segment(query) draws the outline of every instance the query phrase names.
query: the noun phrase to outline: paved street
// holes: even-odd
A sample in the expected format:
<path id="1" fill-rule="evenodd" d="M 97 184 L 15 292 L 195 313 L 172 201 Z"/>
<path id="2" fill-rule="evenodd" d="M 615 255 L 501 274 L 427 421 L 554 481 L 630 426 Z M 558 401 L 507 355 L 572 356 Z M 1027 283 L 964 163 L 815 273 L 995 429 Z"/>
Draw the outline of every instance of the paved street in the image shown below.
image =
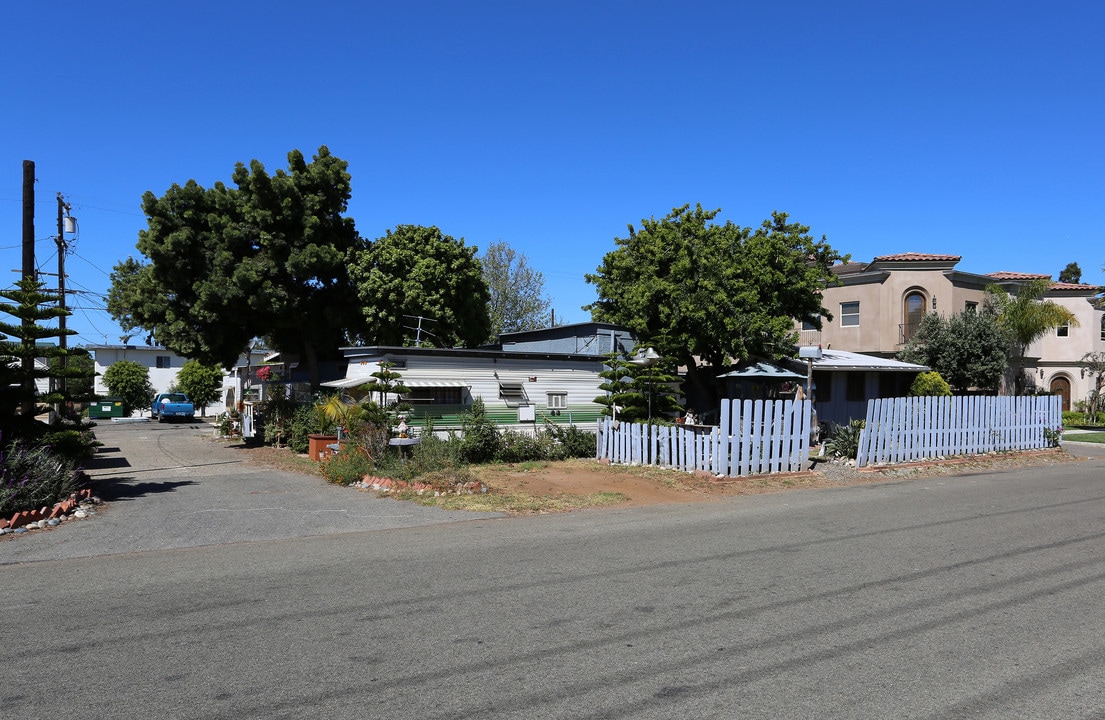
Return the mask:
<path id="1" fill-rule="evenodd" d="M 332 486 L 323 480 L 251 465 L 244 461 L 241 451 L 213 438 L 214 431 L 209 423 L 113 423 L 104 421 L 96 427 L 97 437 L 104 445 L 89 467 L 95 490 L 110 505 L 89 521 L 70 521 L 56 529 L 37 535 L 32 542 L 0 542 L 0 564 L 253 541 L 267 541 L 463 520 L 474 516 L 377 498 L 375 494 Z"/>
<path id="2" fill-rule="evenodd" d="M 68 557 L 0 566 L 0 620 L 5 650 L 0 660 L 0 712 L 14 717 L 143 718 L 1088 718 L 1105 715 L 1105 459 L 1039 469 L 744 497 L 717 503 L 584 512 L 532 518 L 479 518 L 457 523 L 411 515 L 391 525 L 244 542 Z M 155 497 L 169 517 L 173 499 L 204 484 L 259 483 L 240 467 L 193 467 L 203 481 L 121 500 L 87 526 L 124 522 L 129 504 Z M 183 468 L 165 466 L 131 482 L 157 485 L 195 480 Z M 373 499 L 361 511 L 405 513 L 406 506 Z M 0 560 L 10 548 L 45 542 L 55 532 L 0 544 Z"/>

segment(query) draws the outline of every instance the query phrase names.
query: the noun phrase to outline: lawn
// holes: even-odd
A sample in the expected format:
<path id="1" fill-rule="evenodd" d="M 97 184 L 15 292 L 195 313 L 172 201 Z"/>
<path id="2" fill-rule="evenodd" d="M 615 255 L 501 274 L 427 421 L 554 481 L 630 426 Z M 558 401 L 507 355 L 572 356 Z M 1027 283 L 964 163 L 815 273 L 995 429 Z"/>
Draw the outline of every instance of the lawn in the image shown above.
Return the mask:
<path id="1" fill-rule="evenodd" d="M 1067 434 L 1066 439 L 1073 442 L 1082 442 L 1105 443 L 1105 432 L 1093 432 L 1089 433 L 1075 433 Z"/>

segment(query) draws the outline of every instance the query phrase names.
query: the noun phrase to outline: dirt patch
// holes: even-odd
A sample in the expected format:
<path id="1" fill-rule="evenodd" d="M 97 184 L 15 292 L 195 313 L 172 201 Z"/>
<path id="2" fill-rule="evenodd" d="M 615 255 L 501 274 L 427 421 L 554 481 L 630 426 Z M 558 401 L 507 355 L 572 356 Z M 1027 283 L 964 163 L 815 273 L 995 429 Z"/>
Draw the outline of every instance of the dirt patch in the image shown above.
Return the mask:
<path id="1" fill-rule="evenodd" d="M 893 480 L 1008 470 L 1080 461 L 1077 457 L 1060 449 L 1034 452 L 986 455 L 871 469 L 858 470 L 843 463 L 819 462 L 813 471 L 791 474 L 764 475 L 745 478 L 719 479 L 704 473 L 695 474 L 651 467 L 610 465 L 587 459 L 507 465 L 501 464 L 470 467 L 471 478 L 486 484 L 497 495 L 558 499 L 617 493 L 626 499 L 614 504 L 619 507 L 714 501 L 728 497 L 812 488 L 835 487 Z M 285 449 L 245 445 L 234 448 L 246 454 L 250 462 L 289 471 L 318 475 L 317 465 L 304 455 L 296 455 Z M 562 506 L 553 503 L 553 510 Z"/>

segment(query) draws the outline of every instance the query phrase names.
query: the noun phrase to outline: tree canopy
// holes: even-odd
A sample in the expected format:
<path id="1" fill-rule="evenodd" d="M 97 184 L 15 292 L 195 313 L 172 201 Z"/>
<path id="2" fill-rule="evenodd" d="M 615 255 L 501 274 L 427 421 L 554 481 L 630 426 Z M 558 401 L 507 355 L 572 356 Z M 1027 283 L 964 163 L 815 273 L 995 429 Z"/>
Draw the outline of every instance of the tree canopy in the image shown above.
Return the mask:
<path id="1" fill-rule="evenodd" d="M 936 313 L 929 313 L 924 316 L 919 326 L 898 356 L 901 360 L 927 365 L 959 392 L 974 388 L 996 391 L 1000 386 L 1008 365 L 1009 335 L 992 312 L 967 310 L 945 318 Z"/>
<path id="2" fill-rule="evenodd" d="M 1059 273 L 1058 282 L 1079 284 L 1081 281 L 1082 270 L 1077 262 L 1072 262 L 1067 264 L 1065 268 Z"/>
<path id="3" fill-rule="evenodd" d="M 143 329 L 158 343 L 186 357 L 229 368 L 255 337 L 265 337 L 273 348 L 303 356 L 317 378 L 317 351 L 335 353 L 345 340 L 347 329 L 358 327 L 361 320 L 346 270 L 347 259 L 360 243 L 352 219 L 343 216 L 351 193 L 347 163 L 333 156 L 324 145 L 309 164 L 297 149 L 288 154 L 288 168 L 270 176 L 259 161 L 235 165 L 232 188 L 219 182 L 207 190 L 191 179 L 183 186 L 174 184 L 161 198 L 147 191 L 141 204 L 149 226 L 139 233 L 137 248 L 148 262 L 130 259 L 115 265 L 107 308 L 124 330 Z"/>
<path id="4" fill-rule="evenodd" d="M 134 410 L 147 407 L 151 404 L 155 393 L 154 389 L 149 379 L 148 369 L 139 363 L 129 360 L 122 360 L 111 364 L 104 373 L 103 381 L 110 394 L 121 399 L 125 416 L 130 416 Z"/>
<path id="5" fill-rule="evenodd" d="M 1018 394 L 1025 388 L 1024 358 L 1029 346 L 1049 331 L 1064 325 L 1078 326 L 1079 322 L 1071 310 L 1057 303 L 1043 298 L 1052 284 L 1049 279 L 1035 279 L 1027 282 L 1020 286 L 1011 294 L 998 285 L 987 285 L 987 307 L 997 314 L 1000 323 L 1010 335 L 1012 341 L 1011 360 L 1012 381 L 1014 392 Z"/>
<path id="6" fill-rule="evenodd" d="M 490 292 L 489 309 L 492 339 L 502 333 L 516 332 L 538 329 L 549 325 L 551 302 L 544 292 L 544 279 L 542 273 L 531 268 L 525 255 L 517 252 L 506 243 L 500 241 L 489 245 L 480 259 L 484 278 Z"/>
<path id="7" fill-rule="evenodd" d="M 782 357 L 794 354 L 796 320 L 810 321 L 820 328 L 821 319 L 832 315 L 822 307 L 820 290 L 836 281 L 830 267 L 843 257 L 823 239 L 814 240 L 806 226 L 789 222 L 787 213 L 776 212 L 757 229 L 744 228 L 729 222 L 719 225 L 712 222 L 719 211 L 684 205 L 658 221 L 654 218 L 643 220 L 639 231 L 630 224 L 627 238 L 615 238 L 616 249 L 606 254 L 599 269 L 585 278 L 597 288 L 598 300 L 587 307 L 595 320 L 620 324 L 651 341 L 662 356 L 675 358 L 693 370 L 699 357 L 711 370 L 750 356 Z M 713 396 L 717 393 L 712 378 L 699 378 L 696 384 Z"/>
<path id="8" fill-rule="evenodd" d="M 223 377 L 223 373 L 217 365 L 208 365 L 195 360 L 190 360 L 183 365 L 176 377 L 170 390 L 184 392 L 200 412 L 202 416 L 206 416 L 206 406 L 220 399 Z"/>
<path id="9" fill-rule="evenodd" d="M 359 339 L 368 344 L 403 346 L 418 344 L 438 347 L 475 346 L 485 342 L 490 334 L 491 324 L 488 312 L 489 293 L 475 247 L 466 247 L 463 241 L 444 234 L 436 227 L 401 225 L 353 254 L 349 275 L 356 288 L 359 309 L 363 314 Z"/>

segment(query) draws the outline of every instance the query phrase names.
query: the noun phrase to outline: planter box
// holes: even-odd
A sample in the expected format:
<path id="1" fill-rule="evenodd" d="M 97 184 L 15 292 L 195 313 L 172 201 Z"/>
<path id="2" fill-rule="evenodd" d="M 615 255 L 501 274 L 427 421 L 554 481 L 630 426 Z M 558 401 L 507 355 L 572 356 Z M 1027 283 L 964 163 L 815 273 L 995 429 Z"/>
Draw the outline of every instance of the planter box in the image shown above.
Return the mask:
<path id="1" fill-rule="evenodd" d="M 339 443 L 336 435 L 309 434 L 309 447 L 308 452 L 311 459 L 315 461 L 323 461 L 328 459 L 333 454 L 332 449 L 327 446 Z"/>

